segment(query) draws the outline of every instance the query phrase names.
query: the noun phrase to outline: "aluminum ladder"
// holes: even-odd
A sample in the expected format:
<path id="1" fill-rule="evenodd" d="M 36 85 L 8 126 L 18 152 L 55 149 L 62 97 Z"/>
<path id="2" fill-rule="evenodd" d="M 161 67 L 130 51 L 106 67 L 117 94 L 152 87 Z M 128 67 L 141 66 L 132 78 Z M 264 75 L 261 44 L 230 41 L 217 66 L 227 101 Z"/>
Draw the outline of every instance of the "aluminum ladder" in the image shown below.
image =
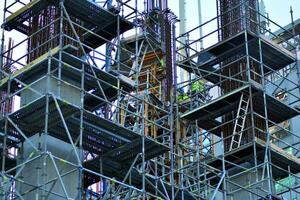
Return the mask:
<path id="1" fill-rule="evenodd" d="M 241 144 L 241 141 L 243 133 L 245 126 L 246 118 L 248 110 L 250 99 L 248 95 L 244 93 L 242 93 L 239 103 L 239 105 L 237 113 L 237 117 L 236 117 L 234 126 L 233 133 L 231 140 L 230 147 L 229 151 L 230 151 L 236 148 L 239 148 Z"/>

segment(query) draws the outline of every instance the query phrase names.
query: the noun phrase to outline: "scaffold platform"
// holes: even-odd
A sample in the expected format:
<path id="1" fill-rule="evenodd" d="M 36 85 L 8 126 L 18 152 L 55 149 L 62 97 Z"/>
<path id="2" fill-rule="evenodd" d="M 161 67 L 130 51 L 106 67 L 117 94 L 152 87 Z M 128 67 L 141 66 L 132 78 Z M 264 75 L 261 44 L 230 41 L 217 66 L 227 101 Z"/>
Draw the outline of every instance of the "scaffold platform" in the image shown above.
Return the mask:
<path id="1" fill-rule="evenodd" d="M 225 161 L 226 159 L 225 166 L 227 170 L 235 167 L 247 162 L 254 164 L 254 144 L 256 149 L 256 157 L 259 164 L 264 162 L 266 150 L 266 142 L 256 137 L 254 142 L 248 143 L 238 148 L 231 151 L 225 153 Z M 287 152 L 281 148 L 270 142 L 269 147 L 271 155 L 271 160 L 272 164 L 271 165 L 273 176 L 275 180 L 282 179 L 289 176 L 289 169 L 291 173 L 296 174 L 300 172 L 300 158 L 297 157 Z M 208 165 L 221 170 L 222 164 L 222 158 L 210 158 L 205 161 Z"/>
<path id="2" fill-rule="evenodd" d="M 32 82 L 41 78 L 42 77 L 47 75 L 49 62 L 51 62 L 50 72 L 51 70 L 51 76 L 57 77 L 57 70 L 61 65 L 61 75 L 63 80 L 67 80 L 67 83 L 72 83 L 80 89 L 82 79 L 81 77 L 84 72 L 84 87 L 85 91 L 92 91 L 90 95 L 85 95 L 85 108 L 89 110 L 93 110 L 103 104 L 105 98 L 110 101 L 117 98 L 118 90 L 121 89 L 126 92 L 134 91 L 134 82 L 123 76 L 111 74 L 100 69 L 73 55 L 71 53 L 77 49 L 71 45 L 66 45 L 61 51 L 59 47 L 54 48 L 49 52 L 41 56 L 15 72 L 11 76 L 7 76 L 0 81 L 0 90 L 7 91 L 8 84 L 10 81 L 10 90 L 14 92 L 21 88 L 28 87 Z M 59 62 L 59 54 L 60 50 L 62 54 L 61 62 Z M 104 93 L 100 92 L 99 83 Z M 26 85 L 19 84 L 21 83 Z"/>
<path id="3" fill-rule="evenodd" d="M 133 28 L 133 24 L 122 17 L 115 13 L 105 9 L 95 3 L 91 1 L 85 0 L 65 0 L 64 5 L 68 13 L 74 17 L 84 22 L 84 27 L 88 30 L 93 30 L 93 32 L 90 31 L 83 35 L 83 43 L 92 48 L 98 47 L 114 38 L 118 35 L 117 27 L 119 23 L 119 28 L 120 34 L 121 34 Z M 15 12 L 8 17 L 2 27 L 9 31 L 14 29 L 26 35 L 29 35 L 29 27 L 24 23 L 30 19 L 30 18 L 39 14 L 42 10 L 46 8 L 50 5 L 59 6 L 59 0 L 34 0 L 32 1 Z M 100 37 L 95 36 L 99 35 Z"/>
<path id="4" fill-rule="evenodd" d="M 264 73 L 268 73 L 272 70 L 278 70 L 296 61 L 296 56 L 292 53 L 273 42 L 269 39 L 264 36 L 255 34 L 249 31 L 243 31 L 206 49 L 202 51 L 196 53 L 179 62 L 178 61 L 178 66 L 188 71 L 188 72 L 195 73 L 202 76 L 207 80 L 215 84 L 220 82 L 221 71 L 216 65 L 222 62 L 227 60 L 232 57 L 238 55 L 242 56 L 246 56 L 247 54 L 245 50 L 248 44 L 248 53 L 251 59 L 255 59 L 258 63 L 260 60 L 260 54 L 259 41 L 261 41 L 261 48 L 263 64 L 268 67 L 264 67 Z M 197 63 L 193 60 L 198 59 Z"/>
<path id="5" fill-rule="evenodd" d="M 141 141 L 142 135 L 138 134 L 115 123 L 106 119 L 100 117 L 88 111 L 84 111 L 83 116 L 83 148 L 88 151 L 99 155 L 108 154 L 114 160 L 126 161 L 130 160 L 141 151 Z M 80 109 L 77 107 L 63 100 L 56 99 L 52 96 L 49 96 L 49 118 L 48 125 L 49 127 L 48 134 L 54 137 L 70 143 L 67 133 L 61 119 L 61 115 L 63 115 L 70 134 L 74 142 L 78 139 L 80 131 Z M 44 96 L 31 103 L 22 107 L 17 111 L 8 115 L 13 122 L 18 124 L 19 129 L 28 137 L 32 136 L 44 130 L 45 116 L 46 96 Z M 145 141 L 146 146 L 145 151 L 146 157 L 150 159 L 169 149 L 167 147 L 147 137 L 146 136 Z M 9 123 L 8 130 L 8 135 L 15 135 L 15 131 L 13 126 Z M 0 119 L 1 130 L 4 127 L 5 119 Z M 20 139 L 24 141 L 24 138 L 19 135 Z M 57 105 L 60 109 L 60 112 L 57 108 Z M 128 156 L 124 156 L 125 153 Z"/>
<path id="6" fill-rule="evenodd" d="M 264 102 L 263 91 L 249 83 L 241 87 L 219 97 L 206 104 L 185 113 L 181 115 L 181 118 L 192 121 L 197 120 L 201 122 L 197 125 L 207 130 L 211 130 L 207 128 L 213 128 L 221 124 L 215 119 L 221 116 L 237 109 L 239 102 L 242 93 L 249 93 L 249 89 L 253 90 L 252 91 L 253 99 L 252 98 L 254 111 L 263 116 L 264 108 Z M 266 99 L 267 113 L 270 121 L 274 123 L 279 123 L 292 118 L 300 114 L 298 110 L 297 110 L 269 95 L 265 93 Z M 220 136 L 220 132 L 213 130 L 219 134 L 216 135 Z"/>

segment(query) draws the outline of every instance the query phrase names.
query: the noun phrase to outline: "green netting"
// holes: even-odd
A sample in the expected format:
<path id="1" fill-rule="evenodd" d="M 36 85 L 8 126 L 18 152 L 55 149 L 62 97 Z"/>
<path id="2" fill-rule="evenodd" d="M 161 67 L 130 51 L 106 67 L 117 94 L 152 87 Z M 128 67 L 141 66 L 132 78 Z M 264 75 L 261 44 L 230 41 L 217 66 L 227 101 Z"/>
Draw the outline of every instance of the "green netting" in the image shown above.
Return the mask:
<path id="1" fill-rule="evenodd" d="M 296 183 L 296 178 L 294 177 L 287 177 L 278 181 L 277 182 L 275 185 L 275 188 L 276 192 L 281 192 L 288 189 L 288 188 L 293 187 Z"/>

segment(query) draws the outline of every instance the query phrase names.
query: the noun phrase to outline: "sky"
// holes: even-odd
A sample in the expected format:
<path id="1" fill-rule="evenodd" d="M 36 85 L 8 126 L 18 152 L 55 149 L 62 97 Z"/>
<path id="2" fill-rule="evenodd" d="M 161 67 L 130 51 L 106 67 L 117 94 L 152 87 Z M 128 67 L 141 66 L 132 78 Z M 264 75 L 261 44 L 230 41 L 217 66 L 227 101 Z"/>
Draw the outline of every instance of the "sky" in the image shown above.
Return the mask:
<path id="1" fill-rule="evenodd" d="M 277 23 L 282 26 L 283 26 L 291 22 L 290 10 L 290 6 L 292 6 L 294 13 L 294 20 L 300 18 L 300 0 L 263 0 L 266 6 L 266 10 L 270 18 Z M 201 1 L 202 11 L 201 9 L 203 23 L 215 17 L 216 15 L 216 0 L 185 0 L 186 3 L 186 29 L 187 31 L 199 25 L 198 14 L 198 1 Z M 179 2 L 184 0 L 168 0 L 169 8 L 179 17 Z M 11 32 L 6 32 L 6 38 L 11 37 L 15 39 L 15 44 L 24 38 L 14 31 L 9 31 Z M 0 0 L 0 22 L 3 18 L 3 14 L 4 0 Z M 215 28 L 210 25 L 203 28 L 204 35 L 215 29 Z M 212 43 L 211 41 L 216 41 L 216 36 L 211 36 L 213 37 L 208 39 L 207 45 L 204 41 L 204 47 L 209 47 Z M 139 8 L 144 8 L 144 0 L 137 0 Z M 199 39 L 199 30 L 197 32 L 192 39 Z M 20 7 L 20 3 L 15 5 L 14 10 L 18 9 Z M 10 4 L 17 0 L 6 0 Z M 271 27 L 272 31 L 276 31 L 278 28 Z M 177 34 L 179 31 L 179 24 L 177 24 Z M 28 2 L 31 0 L 22 0 L 22 2 Z M 136 0 L 131 0 L 132 4 Z M 216 26 L 216 22 L 215 24 L 212 26 Z M 14 52 L 15 55 L 18 52 Z"/>
<path id="2" fill-rule="evenodd" d="M 173 0 L 168 0 L 169 6 L 174 12 L 179 17 L 179 1 L 186 1 L 186 26 L 187 31 L 195 27 L 199 26 L 198 13 L 198 1 L 200 1 L 201 3 L 202 24 L 216 16 L 216 0 Z M 291 21 L 290 6 L 293 10 L 294 20 L 300 18 L 300 0 L 263 0 L 266 8 L 266 12 L 268 13 L 270 19 L 275 22 L 280 26 L 284 26 L 292 22 Z M 204 35 L 216 29 L 217 25 L 215 21 L 203 27 L 203 35 Z M 217 39 L 217 34 L 211 36 L 204 41 L 204 48 L 205 48 L 213 44 Z M 271 31 L 275 31 L 280 28 L 271 23 L 270 27 Z M 196 36 L 190 36 L 191 40 L 199 38 L 199 30 L 197 30 Z M 199 44 L 196 44 L 194 48 L 199 48 Z M 179 33 L 178 29 L 176 33 Z"/>
<path id="3" fill-rule="evenodd" d="M 284 25 L 291 22 L 290 11 L 290 6 L 292 6 L 294 13 L 294 19 L 300 18 L 300 0 L 264 0 L 265 6 L 266 4 L 266 9 L 269 14 L 270 18 L 281 25 Z M 187 24 L 188 30 L 198 25 L 197 17 L 197 7 L 198 9 L 197 3 L 199 0 L 186 0 L 187 20 Z M 212 18 L 216 15 L 216 0 L 201 0 L 202 12 L 202 23 Z M 168 0 L 169 6 L 174 12 L 178 17 L 179 15 L 178 7 L 179 1 L 185 1 L 183 0 Z"/>
<path id="4" fill-rule="evenodd" d="M 266 7 L 267 11 L 269 14 L 270 18 L 281 25 L 285 25 L 291 21 L 290 12 L 290 6 L 292 6 L 294 13 L 294 19 L 300 18 L 300 0 L 264 0 Z M 187 20 L 187 29 L 190 29 L 198 25 L 197 8 L 198 8 L 197 3 L 200 0 L 186 0 Z M 216 0 L 201 0 L 203 22 L 204 22 L 212 18 L 216 15 Z M 174 13 L 179 16 L 178 6 L 180 1 L 185 1 L 183 0 L 168 0 L 169 6 Z M 0 1 L 0 20 L 2 21 L 3 16 L 3 12 L 4 0 Z M 14 0 L 6 0 L 9 2 L 16 1 Z M 138 2 L 143 2 L 142 0 L 138 0 Z M 21 0 L 23 1 L 28 2 L 28 0 Z"/>
<path id="5" fill-rule="evenodd" d="M 179 11 L 178 7 L 180 1 L 186 1 L 186 17 L 187 21 L 186 25 L 188 30 L 189 30 L 199 25 L 198 16 L 198 1 L 202 2 L 201 3 L 202 9 L 202 23 L 212 18 L 216 15 L 216 0 L 168 0 L 169 6 L 174 13 L 179 17 Z M 291 22 L 290 10 L 290 6 L 292 6 L 294 13 L 294 20 L 300 18 L 300 0 L 264 0 L 266 7 L 267 12 L 272 20 L 279 24 L 283 26 Z M 0 1 L 0 21 L 2 21 L 3 15 L 4 0 Z M 142 7 L 144 0 L 136 0 L 141 4 L 140 7 Z M 16 0 L 6 0 L 9 2 L 12 2 Z M 28 2 L 30 0 L 21 0 L 24 2 Z M 14 33 L 11 33 L 10 36 L 14 36 Z M 132 2 L 136 2 L 134 1 L 132 0 Z M 271 30 L 274 31 L 276 30 Z"/>

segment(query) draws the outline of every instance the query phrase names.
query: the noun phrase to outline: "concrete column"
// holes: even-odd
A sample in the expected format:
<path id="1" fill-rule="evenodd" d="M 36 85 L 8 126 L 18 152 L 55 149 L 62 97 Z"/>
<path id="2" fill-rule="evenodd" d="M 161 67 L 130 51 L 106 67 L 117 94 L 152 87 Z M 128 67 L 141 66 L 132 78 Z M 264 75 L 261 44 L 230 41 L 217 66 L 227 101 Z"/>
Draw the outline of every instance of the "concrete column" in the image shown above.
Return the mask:
<path id="1" fill-rule="evenodd" d="M 33 161 L 26 164 L 19 177 L 26 183 L 17 183 L 16 188 L 20 194 L 22 194 L 24 199 L 38 200 L 42 199 L 53 200 L 65 200 L 66 198 L 62 185 L 58 178 L 53 162 L 48 155 L 44 155 L 43 156 Z M 30 138 L 32 143 L 37 146 L 41 143 L 45 141 L 47 144 L 47 151 L 52 153 L 52 155 L 60 158 L 60 160 L 54 160 L 61 176 L 63 183 L 68 195 L 69 199 L 76 199 L 78 196 L 78 185 L 79 181 L 78 179 L 79 173 L 78 168 L 67 163 L 66 161 L 76 164 L 77 160 L 73 149 L 71 145 L 65 142 L 55 138 L 51 136 L 46 136 L 44 135 L 40 136 L 37 134 Z M 24 142 L 23 154 L 24 160 L 19 159 L 17 162 L 20 164 L 24 162 L 28 157 L 34 157 L 33 154 L 34 150 L 28 142 Z M 46 188 L 47 192 L 43 193 L 47 196 L 42 197 L 42 188 Z M 46 184 L 46 187 L 41 187 L 46 182 L 56 179 L 56 180 Z M 27 183 L 33 184 L 31 186 L 26 184 Z M 46 156 L 45 163 L 44 160 L 45 156 Z M 35 188 L 34 186 L 39 187 L 40 188 Z"/>

